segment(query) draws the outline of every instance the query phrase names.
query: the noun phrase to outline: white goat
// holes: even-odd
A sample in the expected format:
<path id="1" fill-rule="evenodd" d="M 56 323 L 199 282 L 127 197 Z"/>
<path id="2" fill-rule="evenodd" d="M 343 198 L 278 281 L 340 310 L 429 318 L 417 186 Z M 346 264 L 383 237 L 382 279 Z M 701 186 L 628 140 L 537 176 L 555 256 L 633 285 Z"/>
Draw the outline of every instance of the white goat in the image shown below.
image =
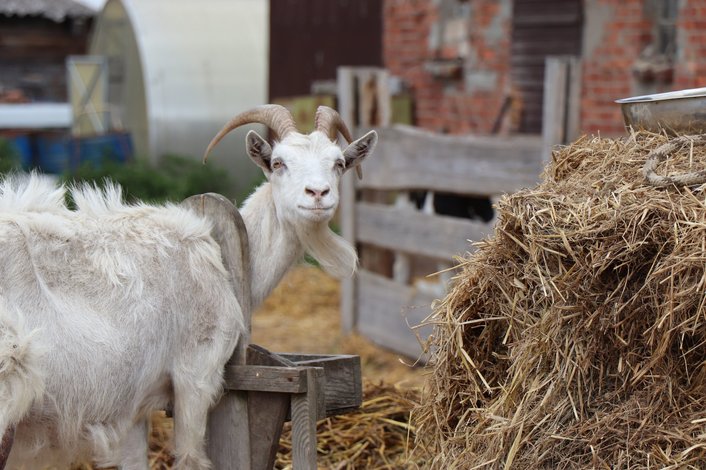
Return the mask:
<path id="1" fill-rule="evenodd" d="M 124 469 L 147 469 L 147 418 L 152 411 L 173 403 L 177 469 L 210 469 L 204 446 L 207 412 L 221 391 L 223 368 L 244 332 L 242 312 L 220 258 L 220 249 L 210 235 L 211 223 L 178 206 L 123 205 L 119 187 L 111 186 L 102 191 L 86 187 L 71 190 L 78 210 L 69 210 L 64 204 L 64 190 L 33 176 L 26 181 L 7 179 L 0 184 L 0 237 L 5 248 L 0 253 L 0 442 L 0 460 L 15 436 L 7 467 L 13 469 L 65 468 L 79 459 L 92 459 L 99 465 L 119 465 Z M 269 105 L 235 116 L 212 141 L 209 150 L 230 130 L 249 121 L 266 123 L 282 140 L 272 148 L 253 131 L 247 135 L 248 154 L 264 171 L 268 180 L 249 197 L 241 210 L 250 241 L 252 305 L 258 305 L 299 257 L 308 252 L 335 275 L 352 274 L 358 260 L 353 249 L 327 227 L 338 203 L 338 180 L 344 171 L 359 164 L 375 145 L 377 136 L 373 131 L 341 151 L 332 141 L 338 130 L 351 140 L 336 111 L 322 107 L 317 114 L 317 130 L 309 135 L 297 134 L 291 115 L 282 107 Z"/>
<path id="2" fill-rule="evenodd" d="M 238 115 L 225 125 L 208 146 L 204 160 L 216 144 L 230 131 L 245 124 L 256 122 L 267 125 L 273 132 L 276 142 L 273 148 L 254 131 L 249 131 L 246 137 L 248 155 L 261 168 L 267 179 L 245 202 L 239 210 L 247 227 L 251 257 L 251 289 L 254 307 L 267 296 L 293 263 L 307 253 L 317 260 L 326 271 L 339 278 L 353 273 L 357 266 L 357 256 L 353 247 L 329 228 L 328 224 L 337 209 L 339 201 L 339 181 L 342 174 L 350 168 L 358 169 L 363 159 L 371 153 L 377 142 L 377 133 L 372 130 L 342 150 L 334 143 L 339 131 L 351 143 L 350 133 L 337 112 L 323 105 L 318 108 L 315 118 L 315 131 L 306 135 L 297 132 L 293 118 L 286 108 L 276 105 L 266 105 Z"/>

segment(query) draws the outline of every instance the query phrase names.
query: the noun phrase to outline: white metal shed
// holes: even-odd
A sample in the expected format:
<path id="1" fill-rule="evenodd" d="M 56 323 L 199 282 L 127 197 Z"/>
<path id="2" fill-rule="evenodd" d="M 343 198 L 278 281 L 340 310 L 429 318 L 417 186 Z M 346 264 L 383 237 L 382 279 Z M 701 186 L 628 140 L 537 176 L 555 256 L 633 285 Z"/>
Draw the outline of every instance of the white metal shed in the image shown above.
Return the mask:
<path id="1" fill-rule="evenodd" d="M 89 48 L 90 54 L 107 56 L 109 65 L 109 108 L 111 116 L 132 133 L 137 154 L 156 159 L 168 153 L 200 157 L 212 136 L 236 113 L 267 101 L 268 72 L 269 1 L 259 0 L 108 0 L 99 14 Z M 244 129 L 225 139 L 213 154 L 212 164 L 224 165 L 240 185 L 250 184 L 258 175 L 258 169 L 245 158 Z"/>

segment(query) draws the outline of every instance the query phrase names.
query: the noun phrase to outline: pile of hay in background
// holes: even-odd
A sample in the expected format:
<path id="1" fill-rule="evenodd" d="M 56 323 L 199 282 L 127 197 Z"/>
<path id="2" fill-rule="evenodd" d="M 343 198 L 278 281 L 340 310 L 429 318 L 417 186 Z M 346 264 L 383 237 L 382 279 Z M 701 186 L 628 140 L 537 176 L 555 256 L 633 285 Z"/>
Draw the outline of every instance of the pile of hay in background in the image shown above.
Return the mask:
<path id="1" fill-rule="evenodd" d="M 663 135 L 636 133 L 623 140 L 584 138 L 556 152 L 539 185 L 501 199 L 495 235 L 478 245 L 478 251 L 468 256 L 454 286 L 429 320 L 436 326 L 431 342 L 433 371 L 415 415 L 419 442 L 435 454 L 434 468 L 703 468 L 706 456 L 706 187 L 655 187 L 646 183 L 641 171 L 649 153 L 669 140 Z M 706 169 L 706 147 L 685 145 L 656 169 L 662 174 L 684 173 Z"/>

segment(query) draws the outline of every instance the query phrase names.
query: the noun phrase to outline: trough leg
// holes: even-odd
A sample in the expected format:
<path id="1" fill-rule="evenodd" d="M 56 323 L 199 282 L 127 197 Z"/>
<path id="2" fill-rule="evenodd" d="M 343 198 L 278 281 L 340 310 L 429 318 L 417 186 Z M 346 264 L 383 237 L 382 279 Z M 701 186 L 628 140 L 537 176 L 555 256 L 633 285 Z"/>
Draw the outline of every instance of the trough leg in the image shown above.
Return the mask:
<path id="1" fill-rule="evenodd" d="M 323 369 L 316 369 L 312 368 L 307 370 L 307 392 L 299 394 L 292 394 L 291 401 L 292 437 L 293 469 L 301 470 L 317 470 L 317 450 L 316 427 L 319 399 L 318 394 L 322 393 Z"/>
<path id="2" fill-rule="evenodd" d="M 238 392 L 228 391 L 220 400 L 210 413 L 208 431 L 208 453 L 213 465 L 214 470 L 251 469 L 250 442 L 249 429 L 247 392 Z"/>

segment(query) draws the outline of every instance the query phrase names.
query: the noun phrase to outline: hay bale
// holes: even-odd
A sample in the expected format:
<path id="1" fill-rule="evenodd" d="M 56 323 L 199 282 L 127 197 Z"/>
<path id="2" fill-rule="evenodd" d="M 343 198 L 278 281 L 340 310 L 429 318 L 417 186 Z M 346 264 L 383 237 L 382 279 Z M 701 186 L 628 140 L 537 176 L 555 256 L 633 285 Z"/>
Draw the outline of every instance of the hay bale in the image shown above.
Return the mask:
<path id="1" fill-rule="evenodd" d="M 555 153 L 538 186 L 504 197 L 498 204 L 498 220 L 494 236 L 478 244 L 478 251 L 466 257 L 454 286 L 430 319 L 436 329 L 431 341 L 433 371 L 415 414 L 419 444 L 427 447 L 436 455 L 433 468 L 700 468 L 706 460 L 706 212 L 706 187 L 657 187 L 646 183 L 641 171 L 649 153 L 669 140 L 663 135 L 636 133 L 622 140 L 585 137 Z M 696 172 L 706 169 L 706 147 L 687 143 L 655 169 L 661 174 Z"/>

